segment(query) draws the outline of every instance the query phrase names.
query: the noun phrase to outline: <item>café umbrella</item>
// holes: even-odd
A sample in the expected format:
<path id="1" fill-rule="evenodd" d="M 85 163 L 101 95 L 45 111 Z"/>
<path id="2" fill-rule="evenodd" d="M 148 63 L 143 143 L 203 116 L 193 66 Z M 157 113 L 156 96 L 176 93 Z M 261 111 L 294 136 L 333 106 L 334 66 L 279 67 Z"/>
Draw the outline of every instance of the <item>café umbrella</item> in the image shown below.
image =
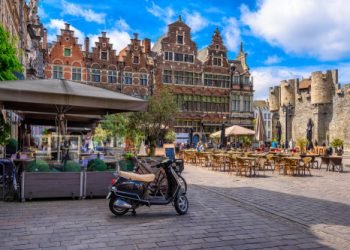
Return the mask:
<path id="1" fill-rule="evenodd" d="M 259 107 L 256 120 L 255 129 L 255 136 L 256 140 L 260 143 L 260 142 L 264 142 L 266 139 L 265 129 L 263 117 L 261 109 Z"/>

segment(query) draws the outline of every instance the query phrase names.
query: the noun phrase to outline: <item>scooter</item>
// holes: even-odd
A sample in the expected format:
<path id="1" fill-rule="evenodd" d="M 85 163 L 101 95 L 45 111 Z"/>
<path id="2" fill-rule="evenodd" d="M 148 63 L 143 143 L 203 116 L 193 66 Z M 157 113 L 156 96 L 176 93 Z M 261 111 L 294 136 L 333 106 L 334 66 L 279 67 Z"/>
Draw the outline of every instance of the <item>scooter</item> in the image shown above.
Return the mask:
<path id="1" fill-rule="evenodd" d="M 186 189 L 182 187 L 180 178 L 179 177 L 172 167 L 173 161 L 168 159 L 158 164 L 156 167 L 164 170 L 168 184 L 167 192 L 165 194 L 161 194 L 152 192 L 152 189 L 149 184 L 155 181 L 155 174 L 139 174 L 128 172 L 120 171 L 116 179 L 113 179 L 109 194 L 107 195 L 107 199 L 109 199 L 109 208 L 112 213 L 118 216 L 126 214 L 131 208 L 133 214 L 136 214 L 136 209 L 140 206 L 145 205 L 149 207 L 152 205 L 167 205 L 173 202 L 175 209 L 179 215 L 183 215 L 187 213 L 189 205 L 186 195 Z"/>

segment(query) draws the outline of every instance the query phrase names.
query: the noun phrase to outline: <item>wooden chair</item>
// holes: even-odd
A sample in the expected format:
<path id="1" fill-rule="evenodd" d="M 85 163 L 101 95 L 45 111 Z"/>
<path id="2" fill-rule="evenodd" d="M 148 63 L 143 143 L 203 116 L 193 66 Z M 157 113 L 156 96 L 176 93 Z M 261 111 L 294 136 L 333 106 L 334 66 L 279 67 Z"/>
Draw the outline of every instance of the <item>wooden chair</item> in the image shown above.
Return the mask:
<path id="1" fill-rule="evenodd" d="M 220 156 L 213 154 L 211 158 L 211 169 L 216 171 L 221 169 L 222 165 L 223 165 L 222 158 Z"/>
<path id="2" fill-rule="evenodd" d="M 259 175 L 260 171 L 262 171 L 265 177 L 265 174 L 266 176 L 265 172 L 267 169 L 267 163 L 266 165 L 267 159 L 264 157 L 259 157 L 256 161 L 255 172 L 256 170 Z"/>
<path id="3" fill-rule="evenodd" d="M 307 174 L 306 173 L 306 171 L 307 169 L 311 177 L 311 172 L 310 170 L 312 162 L 312 157 L 304 157 L 299 163 L 298 169 L 298 173 L 300 171 L 302 171 L 303 175 Z"/>
<path id="4" fill-rule="evenodd" d="M 231 156 L 230 156 L 226 159 L 228 159 L 227 163 L 228 167 L 228 170 L 229 174 L 232 174 L 233 171 L 237 170 L 237 157 Z"/>
<path id="5" fill-rule="evenodd" d="M 196 152 L 196 165 L 199 164 L 199 166 L 203 167 L 204 166 L 208 166 L 209 162 L 209 155 L 207 154 L 205 154 L 201 152 Z"/>
<path id="6" fill-rule="evenodd" d="M 195 164 L 196 162 L 196 152 L 194 151 L 184 151 L 184 162 L 186 163 L 190 163 Z"/>
<path id="7" fill-rule="evenodd" d="M 269 154 L 265 156 L 266 161 L 264 163 L 264 167 L 265 169 L 269 169 L 269 167 L 272 171 L 274 168 L 274 156 L 273 154 Z"/>
<path id="8" fill-rule="evenodd" d="M 286 164 L 285 159 L 278 157 L 274 157 L 274 165 L 273 174 L 275 171 L 279 171 L 278 172 L 280 175 L 280 171 L 283 170 L 284 170 L 285 164 Z"/>
<path id="9" fill-rule="evenodd" d="M 237 175 L 242 176 L 244 171 L 244 175 L 246 176 L 250 176 L 253 171 L 254 171 L 254 167 L 250 161 L 246 161 L 243 159 L 239 157 L 237 157 Z"/>
<path id="10" fill-rule="evenodd" d="M 284 172 L 287 174 L 292 175 L 294 175 L 298 173 L 299 169 L 299 161 L 294 159 L 290 159 L 286 158 L 285 161 L 285 168 L 286 168 Z"/>

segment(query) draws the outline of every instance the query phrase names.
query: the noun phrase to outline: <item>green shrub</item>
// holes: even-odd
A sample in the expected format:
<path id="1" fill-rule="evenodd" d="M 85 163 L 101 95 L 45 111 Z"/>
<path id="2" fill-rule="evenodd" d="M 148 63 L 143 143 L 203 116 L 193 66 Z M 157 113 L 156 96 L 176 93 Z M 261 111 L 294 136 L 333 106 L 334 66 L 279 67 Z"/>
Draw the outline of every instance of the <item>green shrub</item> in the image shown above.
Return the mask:
<path id="1" fill-rule="evenodd" d="M 332 140 L 331 145 L 331 146 L 335 148 L 340 147 L 343 145 L 343 140 L 339 139 L 340 138 L 336 138 Z"/>
<path id="2" fill-rule="evenodd" d="M 136 156 L 132 153 L 125 153 L 122 155 L 124 158 L 125 159 L 130 160 Z"/>
<path id="3" fill-rule="evenodd" d="M 46 161 L 39 159 L 34 160 L 36 161 L 31 162 L 27 165 L 26 170 L 29 172 L 50 172 L 50 169 L 48 163 Z"/>
<path id="4" fill-rule="evenodd" d="M 66 162 L 64 166 L 64 172 L 79 172 L 81 171 L 81 167 L 80 166 L 77 162 L 70 160 L 66 161 Z"/>
<path id="5" fill-rule="evenodd" d="M 134 170 L 134 165 L 132 161 L 130 160 L 120 160 L 119 163 L 119 167 L 121 171 L 126 171 L 130 172 Z"/>
<path id="6" fill-rule="evenodd" d="M 6 150 L 7 154 L 15 154 L 17 150 L 18 146 L 18 143 L 16 139 L 12 138 L 11 137 L 6 145 Z"/>
<path id="7" fill-rule="evenodd" d="M 107 165 L 100 159 L 93 159 L 88 162 L 87 169 L 89 171 L 105 171 L 107 169 Z"/>

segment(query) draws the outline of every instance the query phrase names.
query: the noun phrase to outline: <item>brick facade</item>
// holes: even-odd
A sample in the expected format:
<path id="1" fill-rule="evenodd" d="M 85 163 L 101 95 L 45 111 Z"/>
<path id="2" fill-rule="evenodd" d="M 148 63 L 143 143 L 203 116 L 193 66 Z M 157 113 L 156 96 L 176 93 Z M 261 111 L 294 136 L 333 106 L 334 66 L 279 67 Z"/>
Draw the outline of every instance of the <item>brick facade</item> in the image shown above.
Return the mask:
<path id="1" fill-rule="evenodd" d="M 168 26 L 168 32 L 157 41 L 151 49 L 151 41 L 147 38 L 141 41 L 135 33 L 129 45 L 117 53 L 110 42 L 107 34 L 103 32 L 95 46 L 89 51 L 89 38 L 85 39 L 84 52 L 67 24 L 57 37 L 57 41 L 49 48 L 47 58 L 47 66 L 45 72 L 46 78 L 60 77 L 110 89 L 130 95 L 146 98 L 154 92 L 166 86 L 175 96 L 180 111 L 177 119 L 177 123 L 175 128 L 177 133 L 187 133 L 191 127 L 198 138 L 220 129 L 222 123 L 229 125 L 241 125 L 252 129 L 253 112 L 252 105 L 253 87 L 250 77 L 249 69 L 246 63 L 247 54 L 243 50 L 242 46 L 239 54 L 235 60 L 228 60 L 227 55 L 227 49 L 223 43 L 221 35 L 217 28 L 214 33 L 211 44 L 205 49 L 198 51 L 196 43 L 191 39 L 191 29 L 180 19 Z M 81 79 L 72 76 L 72 69 L 81 67 Z M 57 69 L 61 69 L 63 73 L 57 73 Z M 54 65 L 56 70 L 53 75 Z"/>

